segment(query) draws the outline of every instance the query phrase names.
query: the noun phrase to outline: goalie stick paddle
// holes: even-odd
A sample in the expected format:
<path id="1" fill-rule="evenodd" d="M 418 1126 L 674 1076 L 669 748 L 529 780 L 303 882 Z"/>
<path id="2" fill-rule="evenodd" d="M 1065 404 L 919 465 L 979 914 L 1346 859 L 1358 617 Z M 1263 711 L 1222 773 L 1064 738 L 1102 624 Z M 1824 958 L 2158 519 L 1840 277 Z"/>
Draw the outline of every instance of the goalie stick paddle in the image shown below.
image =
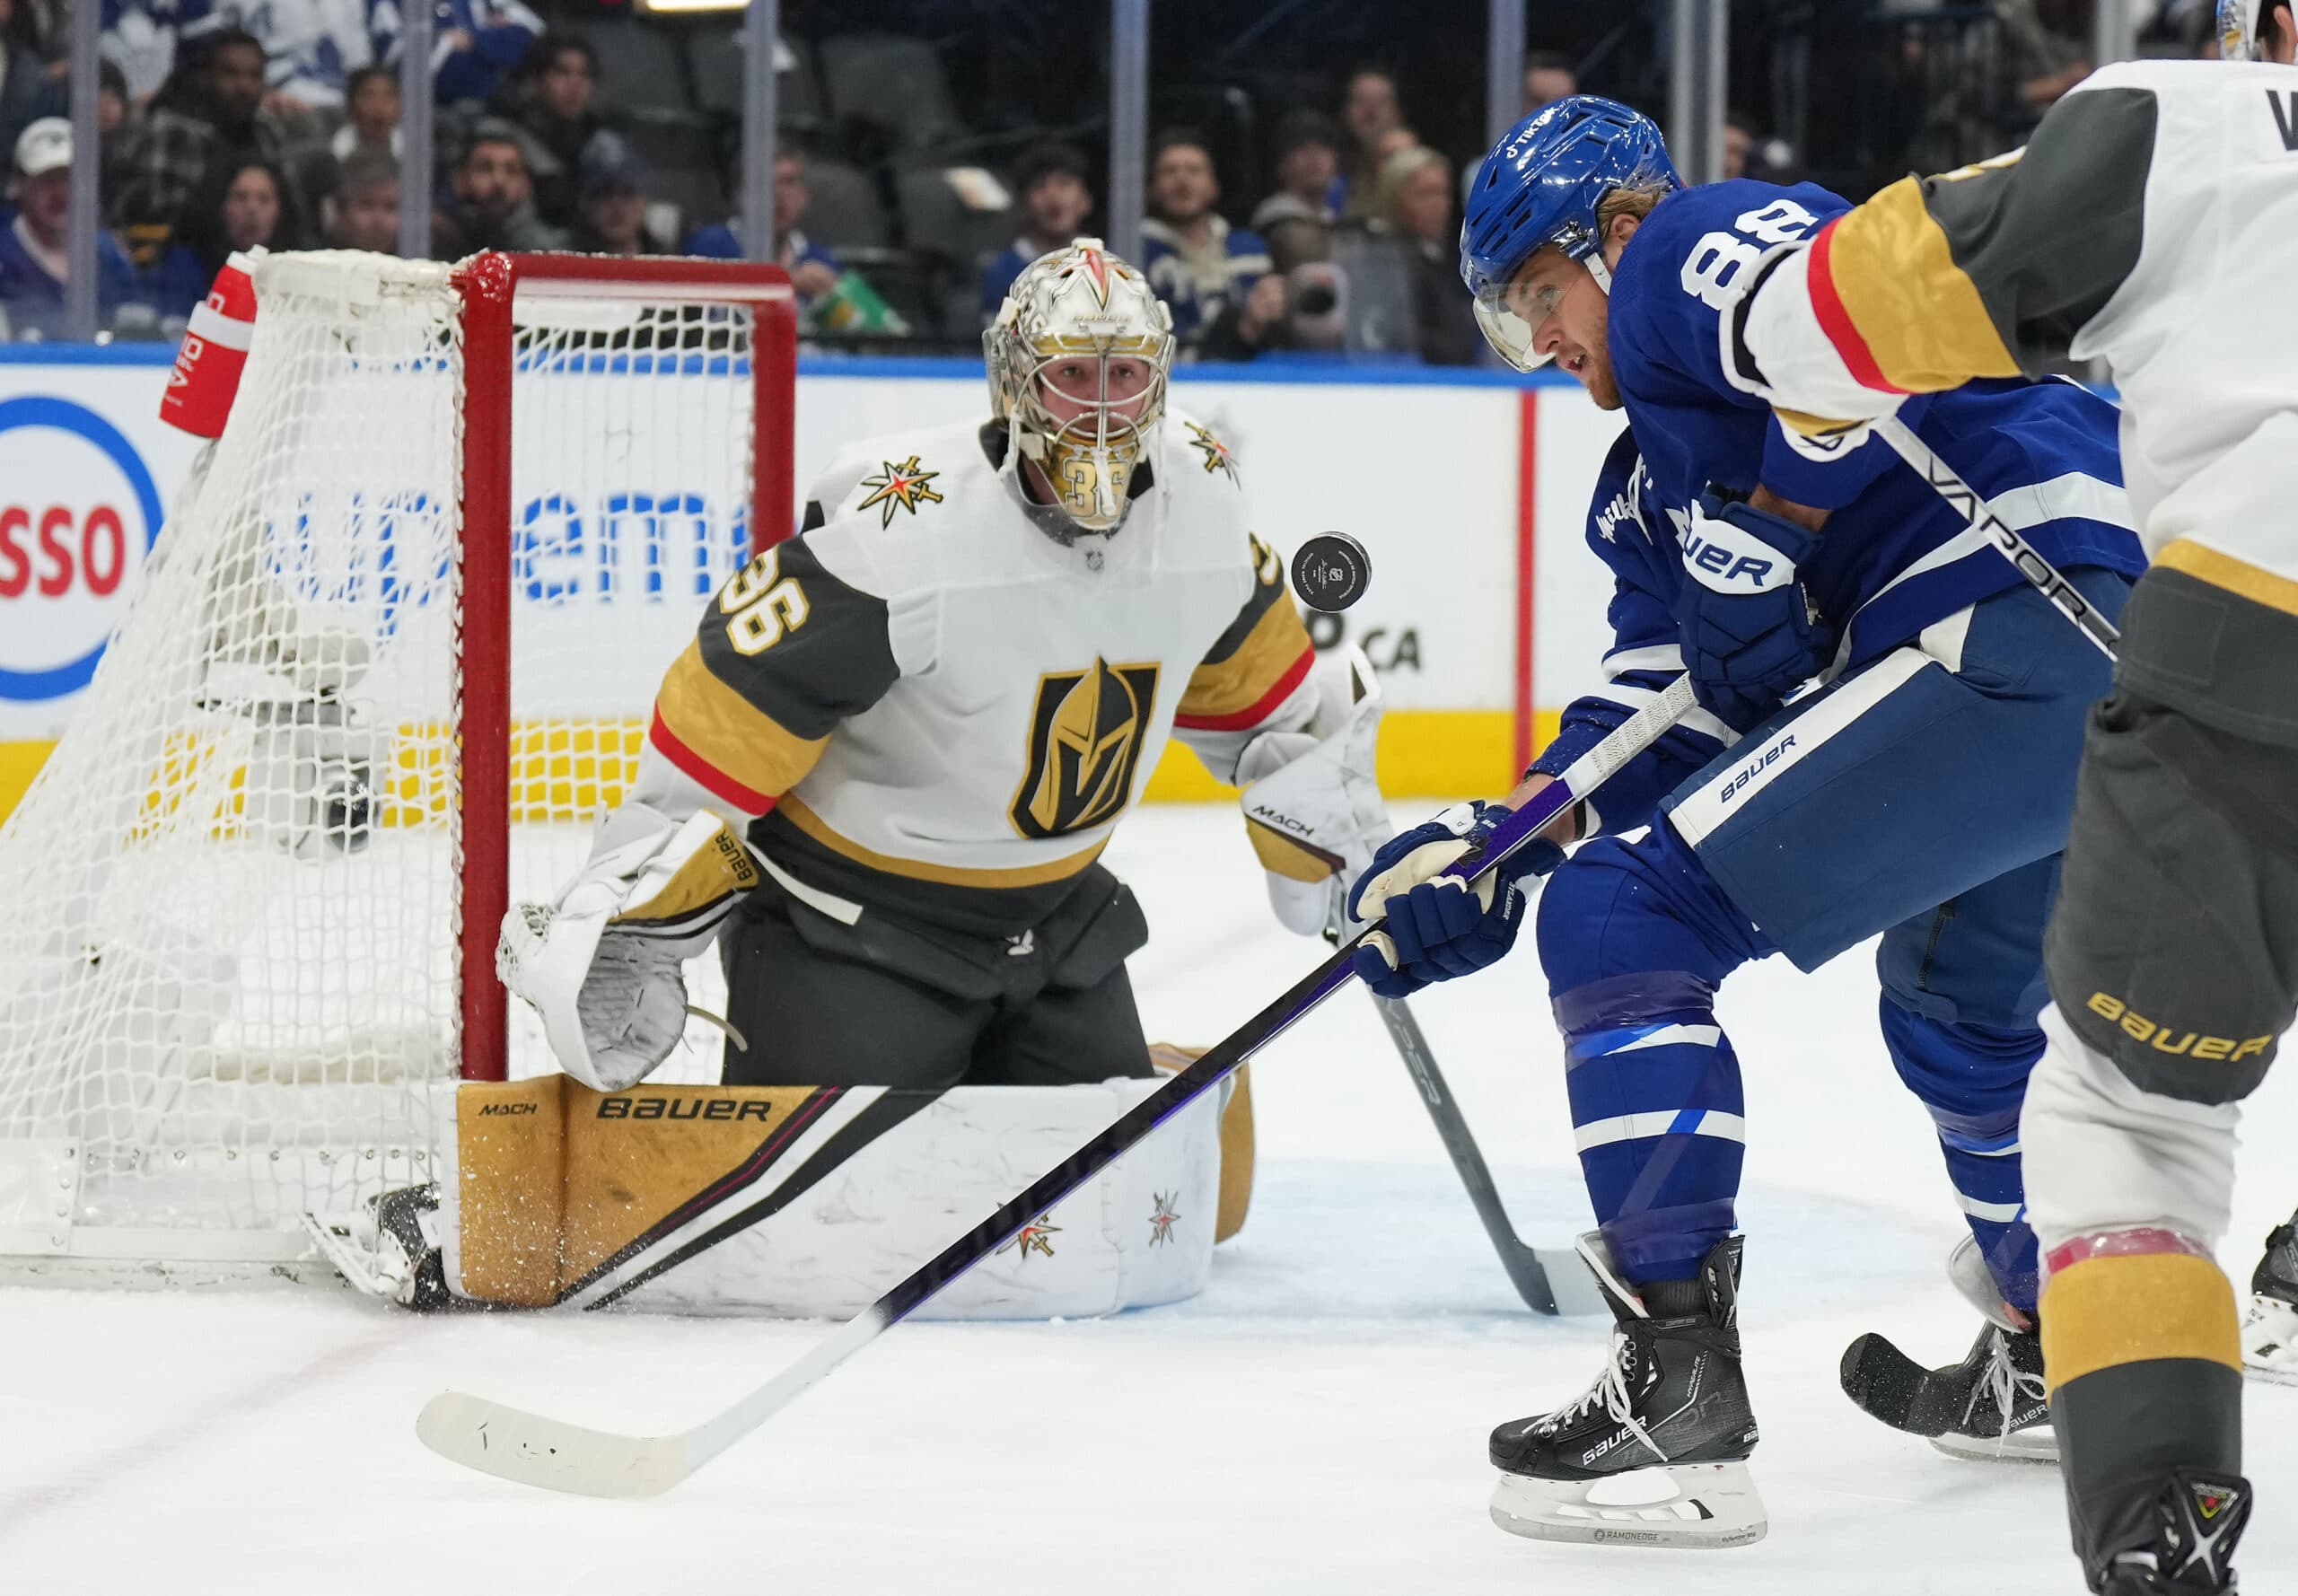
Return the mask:
<path id="1" fill-rule="evenodd" d="M 1580 1256 L 1571 1249 L 1542 1249 L 1525 1243 L 1515 1232 L 1485 1160 L 1431 1053 L 1425 1035 L 1405 1000 L 1370 995 L 1414 1081 L 1440 1138 L 1513 1285 L 1528 1307 L 1547 1315 L 1593 1315 L 1609 1310 Z"/>
<path id="2" fill-rule="evenodd" d="M 1031 1223 L 1287 1030 L 1354 977 L 1353 952 L 1376 924 L 1346 943 L 1231 1036 L 1171 1078 L 1062 1162 L 919 1267 L 801 1358 L 724 1410 L 690 1429 L 663 1436 L 634 1436 L 577 1426 L 468 1394 L 446 1391 L 427 1403 L 416 1421 L 418 1438 L 434 1452 L 470 1469 L 539 1488 L 600 1497 L 645 1497 L 665 1492 L 719 1455 Z M 1515 853 L 1556 817 L 1657 741 L 1695 702 L 1689 678 L 1680 678 L 1495 829 L 1482 852 L 1463 857 L 1452 871 L 1471 880 Z"/>

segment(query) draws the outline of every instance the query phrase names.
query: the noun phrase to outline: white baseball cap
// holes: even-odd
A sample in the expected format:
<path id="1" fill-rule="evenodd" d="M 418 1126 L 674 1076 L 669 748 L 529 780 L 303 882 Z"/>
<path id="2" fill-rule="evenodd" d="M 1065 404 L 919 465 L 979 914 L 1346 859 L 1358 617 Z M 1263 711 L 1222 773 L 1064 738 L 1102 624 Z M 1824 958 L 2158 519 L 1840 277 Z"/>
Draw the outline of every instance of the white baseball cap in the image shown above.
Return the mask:
<path id="1" fill-rule="evenodd" d="M 72 126 L 66 118 L 50 116 L 35 119 L 25 127 L 15 145 L 14 164 L 24 176 L 34 177 L 73 164 Z"/>

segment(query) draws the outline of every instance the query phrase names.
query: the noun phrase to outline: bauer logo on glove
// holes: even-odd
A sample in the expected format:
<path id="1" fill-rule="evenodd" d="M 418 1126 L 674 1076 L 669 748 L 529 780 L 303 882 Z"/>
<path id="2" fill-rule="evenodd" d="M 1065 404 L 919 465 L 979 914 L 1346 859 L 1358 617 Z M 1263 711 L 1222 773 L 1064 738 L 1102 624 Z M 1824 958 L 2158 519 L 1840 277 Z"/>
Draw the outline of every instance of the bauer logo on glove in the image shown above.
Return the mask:
<path id="1" fill-rule="evenodd" d="M 1675 610 L 1684 659 L 1701 705 L 1735 726 L 1746 727 L 1769 715 L 1797 688 L 1818 673 L 1835 651 L 1833 633 L 1821 621 L 1799 579 L 1799 567 L 1820 548 L 1819 537 L 1793 522 L 1711 489 L 1700 498 L 1681 537 L 1686 579 L 1676 595 Z"/>

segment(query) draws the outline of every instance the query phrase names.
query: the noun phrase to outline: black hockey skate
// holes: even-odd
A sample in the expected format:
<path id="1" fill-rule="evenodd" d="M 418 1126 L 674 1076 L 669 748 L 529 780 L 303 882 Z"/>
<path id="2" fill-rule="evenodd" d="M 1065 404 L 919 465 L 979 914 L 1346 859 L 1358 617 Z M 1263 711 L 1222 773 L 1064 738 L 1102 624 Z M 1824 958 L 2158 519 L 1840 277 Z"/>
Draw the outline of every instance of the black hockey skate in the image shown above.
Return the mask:
<path id="1" fill-rule="evenodd" d="M 1587 1543 L 1722 1548 L 1762 1539 L 1768 1524 L 1745 1462 L 1759 1437 L 1741 1371 L 1735 1306 L 1742 1240 L 1732 1237 L 1710 1251 L 1696 1281 L 1654 1285 L 1641 1298 L 1620 1280 L 1601 1238 L 1592 1232 L 1578 1244 L 1617 1320 L 1606 1369 L 1586 1393 L 1558 1411 L 1504 1424 L 1491 1434 L 1489 1458 L 1503 1471 L 1489 1510 L 1499 1528 L 1531 1538 Z"/>
<path id="2" fill-rule="evenodd" d="M 1842 1387 L 1855 1405 L 1892 1427 L 1928 1438 L 1940 1450 L 1954 1455 L 1990 1460 L 2056 1462 L 2058 1453 L 2048 1410 L 2039 1335 L 1986 1322 L 1967 1356 L 1956 1364 L 1933 1369 L 1921 1366 L 1880 1334 L 1861 1335 L 1845 1353 L 1839 1371 Z"/>
<path id="3" fill-rule="evenodd" d="M 2251 1298 L 2241 1329 L 2244 1372 L 2251 1378 L 2274 1383 L 2298 1384 L 2298 1215 L 2272 1231 L 2250 1284 Z"/>
<path id="4" fill-rule="evenodd" d="M 2057 1442 L 2050 1420 L 2039 1332 L 2012 1321 L 1974 1240 L 1966 1235 L 1951 1252 L 1948 1274 L 1960 1293 L 1988 1317 L 1969 1353 L 1957 1364 L 1931 1369 L 1920 1364 L 1879 1333 L 1863 1334 L 1846 1349 L 1838 1370 L 1841 1385 L 1855 1404 L 1890 1426 L 1927 1438 L 1943 1452 L 1978 1460 L 2051 1463 L 2058 1460 Z"/>
<path id="5" fill-rule="evenodd" d="M 2102 1596 L 2232 1596 L 2238 1583 L 2230 1561 L 2250 1514 L 2252 1497 L 2249 1481 L 2239 1476 L 2217 1477 L 2180 1469 L 2166 1482 L 2154 1505 L 2154 1537 L 2151 1546 L 2114 1554 L 2094 1577 L 2094 1589 Z"/>

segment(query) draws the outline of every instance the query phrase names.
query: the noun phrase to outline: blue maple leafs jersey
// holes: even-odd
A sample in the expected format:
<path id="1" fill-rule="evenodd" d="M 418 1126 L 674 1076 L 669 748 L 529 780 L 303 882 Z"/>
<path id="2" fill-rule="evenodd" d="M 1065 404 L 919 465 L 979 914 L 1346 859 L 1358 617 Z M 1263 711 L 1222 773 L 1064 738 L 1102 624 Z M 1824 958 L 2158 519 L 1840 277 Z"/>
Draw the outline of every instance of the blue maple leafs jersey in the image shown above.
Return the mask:
<path id="1" fill-rule="evenodd" d="M 1625 429 L 1608 452 L 1593 495 L 1586 534 L 1588 545 L 1615 574 L 1615 592 L 1608 610 L 1615 644 L 1603 658 L 1606 687 L 1574 702 L 1564 712 L 1558 734 L 1530 768 L 1557 776 L 1638 710 L 1653 701 L 1684 670 L 1673 605 L 1685 575 L 1677 531 L 1657 506 L 1632 433 Z M 1671 728 L 1650 750 L 1618 770 L 1589 802 L 1583 835 L 1627 830 L 1648 823 L 1660 801 L 1748 730 L 1697 707 Z"/>
<path id="2" fill-rule="evenodd" d="M 1654 503 L 1681 533 L 1692 504 L 1710 482 L 1746 494 L 1760 485 L 1788 500 L 1832 512 L 1815 556 L 1800 567 L 1808 594 L 1842 640 L 1834 668 L 1849 669 L 1913 636 L 1925 626 L 2022 579 L 1883 445 L 1871 443 L 1825 463 L 1795 453 L 1764 401 L 1736 390 L 1722 375 L 1718 314 L 1739 279 L 1769 247 L 1806 236 L 1849 204 L 1816 184 L 1781 187 L 1741 179 L 1681 190 L 1660 201 L 1623 251 L 1610 287 L 1609 351 Z M 2115 407 L 2074 383 L 2056 380 L 1981 381 L 1946 393 L 1910 398 L 1899 414 L 2057 566 L 2101 566 L 2134 577 L 2145 565 L 2121 479 Z"/>

